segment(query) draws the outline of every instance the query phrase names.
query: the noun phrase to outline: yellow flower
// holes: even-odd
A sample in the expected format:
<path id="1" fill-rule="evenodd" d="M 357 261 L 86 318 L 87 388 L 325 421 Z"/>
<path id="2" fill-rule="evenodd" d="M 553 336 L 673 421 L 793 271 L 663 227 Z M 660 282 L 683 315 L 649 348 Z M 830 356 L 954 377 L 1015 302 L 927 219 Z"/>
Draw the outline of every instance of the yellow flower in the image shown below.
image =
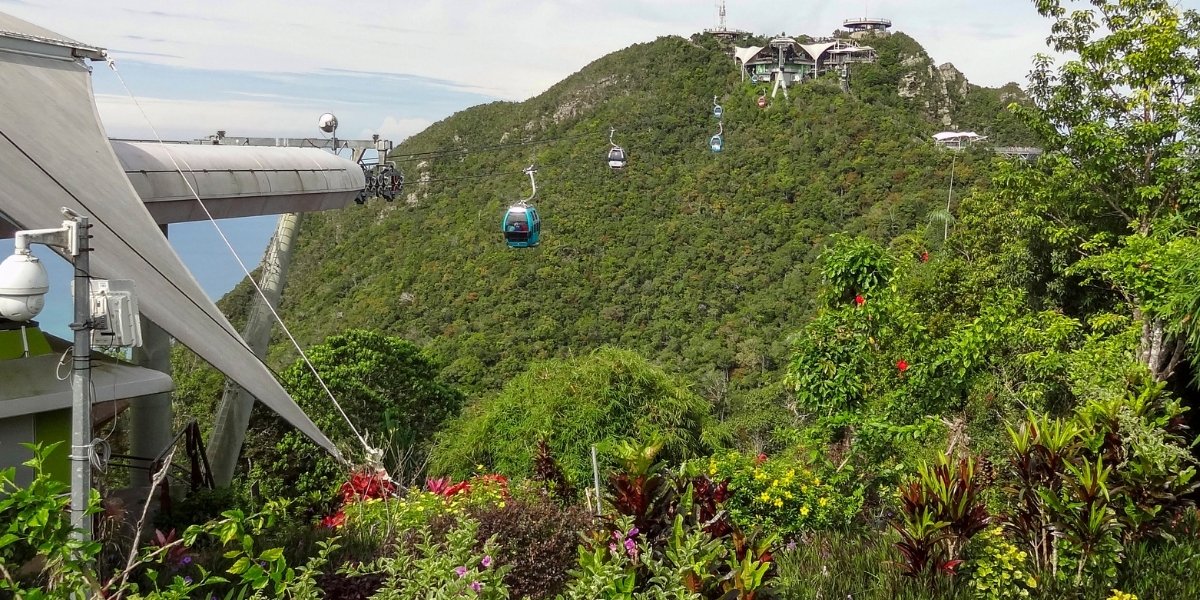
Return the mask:
<path id="1" fill-rule="evenodd" d="M 821 497 L 818 502 L 821 507 L 827 506 L 828 502 L 828 498 L 824 497 Z"/>
<path id="2" fill-rule="evenodd" d="M 821 481 L 819 477 L 814 479 L 814 485 L 820 486 L 821 485 Z"/>
<path id="3" fill-rule="evenodd" d="M 793 494 L 789 491 L 784 490 L 784 496 L 789 500 L 793 498 Z"/>
<path id="4" fill-rule="evenodd" d="M 762 480 L 766 478 L 765 474 L 762 473 L 762 471 L 756 469 L 754 473 L 754 479 L 758 480 Z"/>
<path id="5" fill-rule="evenodd" d="M 766 492 L 764 492 L 760 494 L 760 500 L 764 502 L 769 502 L 770 500 L 770 495 Z"/>
<path id="6" fill-rule="evenodd" d="M 780 480 L 776 479 L 772 481 L 771 486 L 772 487 L 776 487 L 779 485 L 779 481 Z"/>
<path id="7" fill-rule="evenodd" d="M 715 461 L 710 460 L 708 472 L 710 476 L 715 476 L 718 470 Z"/>
<path id="8" fill-rule="evenodd" d="M 807 517 L 810 512 L 810 508 L 806 505 L 801 506 L 801 507 L 799 511 L 802 517 Z"/>
<path id="9" fill-rule="evenodd" d="M 783 503 L 782 499 L 776 498 L 773 503 L 775 507 L 782 507 Z"/>

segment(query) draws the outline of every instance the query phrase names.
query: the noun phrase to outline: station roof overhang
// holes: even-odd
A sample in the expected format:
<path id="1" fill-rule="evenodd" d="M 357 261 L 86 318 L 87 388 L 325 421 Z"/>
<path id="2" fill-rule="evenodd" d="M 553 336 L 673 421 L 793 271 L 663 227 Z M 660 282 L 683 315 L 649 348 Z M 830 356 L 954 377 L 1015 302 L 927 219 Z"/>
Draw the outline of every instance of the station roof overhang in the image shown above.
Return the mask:
<path id="1" fill-rule="evenodd" d="M 53 227 L 62 222 L 62 207 L 89 217 L 91 226 L 91 275 L 102 278 L 134 280 L 143 314 L 332 454 L 340 458 L 340 452 L 289 395 L 205 293 L 171 247 L 124 172 L 101 125 L 93 98 L 90 72 L 82 59 L 105 55 L 8 15 L 0 15 L 0 148 L 0 217 L 22 229 Z M 32 44 L 34 51 L 8 48 L 20 42 Z"/>
<path id="2" fill-rule="evenodd" d="M 40 413 L 67 408 L 73 403 L 70 377 L 60 378 L 64 371 L 69 372 L 69 360 L 65 369 L 61 364 L 61 355 L 71 345 L 67 341 L 46 335 L 53 353 L 8 360 L 0 360 L 0 381 L 5 382 L 0 388 L 0 419 Z M 93 405 L 171 391 L 173 387 L 171 377 L 161 372 L 121 362 L 105 355 L 96 354 L 91 361 L 92 395 Z"/>
<path id="3" fill-rule="evenodd" d="M 365 177 L 361 165 L 318 148 L 302 148 L 185 144 L 162 144 L 155 142 L 133 142 L 112 140 L 111 144 L 123 170 L 152 217 L 160 224 L 206 220 L 210 214 L 217 219 L 339 209 L 351 205 L 365 186 Z M 203 207 L 195 198 L 193 191 L 203 200 Z"/>

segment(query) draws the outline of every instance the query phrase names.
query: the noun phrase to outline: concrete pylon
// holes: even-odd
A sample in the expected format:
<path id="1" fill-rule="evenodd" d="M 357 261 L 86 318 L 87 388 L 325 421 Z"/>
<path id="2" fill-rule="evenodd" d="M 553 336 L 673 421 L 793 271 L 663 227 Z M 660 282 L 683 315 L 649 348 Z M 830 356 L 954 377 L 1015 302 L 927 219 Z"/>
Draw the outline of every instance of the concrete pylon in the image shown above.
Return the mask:
<path id="1" fill-rule="evenodd" d="M 161 393 L 142 397 L 132 402 L 130 408 L 130 454 L 135 457 L 134 464 L 147 469 L 151 468 L 152 462 L 173 440 L 173 420 L 172 397 L 170 393 Z M 144 316 L 139 316 L 142 332 L 142 346 L 133 348 L 131 358 L 135 364 L 167 374 L 172 375 L 171 352 L 171 337 L 167 332 Z M 130 484 L 136 488 L 149 485 L 150 480 L 145 471 L 132 470 Z M 168 237 L 168 225 L 159 225 L 164 237 Z"/>
<path id="2" fill-rule="evenodd" d="M 243 337 L 256 356 L 264 358 L 269 345 L 274 318 L 271 313 L 277 311 L 286 280 L 300 219 L 300 213 L 281 214 L 274 236 L 263 259 L 259 284 L 266 298 L 256 294 L 248 319 L 242 333 Z M 215 484 L 224 488 L 231 483 L 250 419 L 255 398 L 230 380 L 227 380 L 207 447 Z"/>

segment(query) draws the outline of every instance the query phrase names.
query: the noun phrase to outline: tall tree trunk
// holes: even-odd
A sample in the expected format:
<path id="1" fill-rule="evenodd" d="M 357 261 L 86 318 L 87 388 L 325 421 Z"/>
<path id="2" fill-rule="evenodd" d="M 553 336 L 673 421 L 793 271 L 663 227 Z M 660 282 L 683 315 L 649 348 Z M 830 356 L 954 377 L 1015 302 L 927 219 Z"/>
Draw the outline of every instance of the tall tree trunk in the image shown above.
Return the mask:
<path id="1" fill-rule="evenodd" d="M 1156 318 L 1152 318 L 1142 315 L 1142 333 L 1139 345 L 1139 359 L 1149 370 L 1154 379 L 1158 381 L 1165 381 L 1171 377 L 1183 358 L 1185 347 L 1184 341 L 1167 332 L 1164 320 Z"/>

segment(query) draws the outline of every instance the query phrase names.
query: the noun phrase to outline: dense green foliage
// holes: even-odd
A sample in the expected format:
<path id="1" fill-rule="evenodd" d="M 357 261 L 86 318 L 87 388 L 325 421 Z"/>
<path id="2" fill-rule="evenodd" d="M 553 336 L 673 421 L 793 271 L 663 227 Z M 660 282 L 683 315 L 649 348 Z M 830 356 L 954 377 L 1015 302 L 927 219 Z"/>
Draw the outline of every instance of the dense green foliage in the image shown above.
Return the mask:
<path id="1" fill-rule="evenodd" d="M 811 310 L 808 299 L 818 282 L 813 264 L 826 235 L 847 230 L 886 240 L 923 222 L 932 209 L 945 205 L 952 156 L 936 149 L 928 136 L 944 126 L 927 119 L 920 98 L 899 98 L 894 81 L 919 68 L 902 63 L 899 45 L 880 39 L 882 73 L 890 79 L 846 95 L 833 79 L 795 87 L 788 102 L 779 96 L 766 111 L 755 106 L 756 89 L 740 83 L 735 65 L 708 37 L 692 41 L 667 37 L 606 56 L 538 96 L 521 104 L 495 103 L 462 111 L 402 143 L 392 155 L 406 172 L 407 192 L 394 205 L 375 200 L 365 207 L 305 218 L 284 307 L 303 341 L 313 342 L 341 327 L 370 327 L 428 345 L 447 364 L 447 375 L 470 391 L 495 390 L 534 359 L 561 357 L 609 344 L 633 349 L 676 372 L 723 387 L 753 388 L 787 358 L 786 333 Z M 503 244 L 497 228 L 506 205 L 529 194 L 521 168 L 531 162 L 539 165 L 537 205 L 544 218 L 545 240 L 539 249 L 515 252 Z M 955 179 L 965 185 L 980 181 L 990 168 L 988 155 L 959 155 Z M 713 156 L 705 143 L 717 128 L 710 111 L 713 94 L 725 107 L 726 152 Z M 624 172 L 612 173 L 604 163 L 609 125 L 632 158 Z M 1006 120 L 998 100 L 976 111 Z M 902 51 L 926 55 L 912 40 Z"/>
<path id="2" fill-rule="evenodd" d="M 710 420 L 709 404 L 681 383 L 633 352 L 606 348 L 575 359 L 555 359 L 534 364 L 529 370 L 510 381 L 500 393 L 468 407 L 461 416 L 439 433 L 430 468 L 435 473 L 464 477 L 480 466 L 506 475 L 526 477 L 532 475 L 538 440 L 545 440 L 571 483 L 586 485 L 591 479 L 590 445 L 630 440 L 660 439 L 664 448 L 663 458 L 674 461 L 706 455 L 705 430 Z"/>
<path id="3" fill-rule="evenodd" d="M 280 375 L 284 385 L 317 426 L 332 439 L 345 442 L 344 453 L 349 456 L 364 456 L 358 436 L 380 451 L 397 479 L 404 480 L 419 474 L 434 434 L 446 418 L 456 413 L 463 400 L 460 393 L 438 381 L 438 367 L 410 342 L 374 332 L 353 329 L 332 337 L 305 352 L 340 405 L 336 408 L 308 365 L 299 360 Z M 252 423 L 243 452 L 255 467 L 252 475 L 263 489 L 301 495 L 310 492 L 330 493 L 343 468 L 323 450 L 261 406 L 258 417 Z M 348 419 L 359 431 L 352 431 Z"/>

